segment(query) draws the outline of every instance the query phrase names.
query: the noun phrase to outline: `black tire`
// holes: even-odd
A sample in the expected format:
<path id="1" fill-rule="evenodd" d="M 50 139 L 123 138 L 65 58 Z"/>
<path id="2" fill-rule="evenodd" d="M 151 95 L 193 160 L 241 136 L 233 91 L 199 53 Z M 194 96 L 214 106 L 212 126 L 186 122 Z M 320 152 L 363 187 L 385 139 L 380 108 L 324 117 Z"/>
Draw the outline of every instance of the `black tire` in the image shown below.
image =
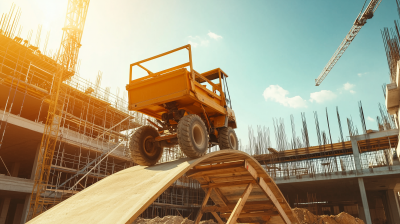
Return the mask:
<path id="1" fill-rule="evenodd" d="M 131 155 L 134 162 L 135 163 L 140 165 L 147 166 L 155 165 L 161 157 L 163 152 L 163 148 L 155 145 L 155 138 L 159 136 L 159 134 L 157 130 L 151 126 L 143 126 L 138 128 L 135 132 L 131 138 L 130 145 Z"/>
<path id="2" fill-rule="evenodd" d="M 206 154 L 208 148 L 209 138 L 206 126 L 200 117 L 194 114 L 189 115 L 185 116 L 178 122 L 177 131 L 178 142 L 181 149 L 184 154 L 190 158 L 198 158 Z"/>
<path id="3" fill-rule="evenodd" d="M 234 130 L 230 127 L 226 127 L 218 129 L 218 138 L 219 146 L 220 150 L 229 149 L 239 150 L 238 149 L 238 139 L 236 134 Z"/>

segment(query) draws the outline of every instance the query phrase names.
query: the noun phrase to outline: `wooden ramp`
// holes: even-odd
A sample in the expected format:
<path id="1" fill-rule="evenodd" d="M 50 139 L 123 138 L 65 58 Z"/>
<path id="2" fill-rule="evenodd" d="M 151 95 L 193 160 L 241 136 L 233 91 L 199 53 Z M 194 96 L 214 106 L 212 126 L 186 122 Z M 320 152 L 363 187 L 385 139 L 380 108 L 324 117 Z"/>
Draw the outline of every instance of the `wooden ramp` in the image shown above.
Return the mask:
<path id="1" fill-rule="evenodd" d="M 28 222 L 30 224 L 36 224 L 93 223 L 131 223 L 162 193 L 181 176 L 185 174 L 198 180 L 206 192 L 206 198 L 210 197 L 216 205 L 212 206 L 205 206 L 205 201 L 197 217 L 198 221 L 203 213 L 210 212 L 221 222 L 232 224 L 237 222 L 246 223 L 299 223 L 287 202 L 274 182 L 256 160 L 246 153 L 234 150 L 221 150 L 196 159 L 182 159 L 149 167 L 137 166 L 126 169 L 107 177 L 77 194 L 57 205 Z"/>

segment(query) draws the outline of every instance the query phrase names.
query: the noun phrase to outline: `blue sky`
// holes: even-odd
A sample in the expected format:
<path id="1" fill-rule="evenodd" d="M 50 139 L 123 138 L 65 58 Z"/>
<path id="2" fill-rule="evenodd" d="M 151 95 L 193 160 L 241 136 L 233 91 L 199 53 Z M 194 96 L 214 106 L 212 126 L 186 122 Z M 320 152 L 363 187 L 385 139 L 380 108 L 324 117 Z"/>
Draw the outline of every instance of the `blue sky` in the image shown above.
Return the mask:
<path id="1" fill-rule="evenodd" d="M 195 46 L 193 50 L 194 68 L 201 73 L 219 67 L 229 75 L 229 87 L 238 122 L 237 134 L 246 144 L 248 127 L 260 125 L 273 128 L 273 118 L 284 118 L 287 135 L 290 136 L 290 114 L 294 115 L 297 127 L 296 133 L 300 133 L 300 112 L 306 112 L 312 145 L 317 145 L 313 115 L 313 110 L 319 113 L 321 129 L 327 131 L 324 113 L 327 106 L 331 123 L 332 138 L 335 143 L 339 135 L 334 107 L 339 106 L 345 136 L 349 136 L 345 117 L 353 116 L 353 122 L 361 129 L 357 102 L 362 100 L 365 116 L 373 118 L 367 121 L 367 129 L 377 129 L 376 118 L 379 114 L 378 103 L 384 103 L 381 85 L 389 82 L 388 68 L 380 31 L 384 27 L 393 27 L 393 22 L 398 16 L 394 0 L 383 0 L 374 16 L 361 30 L 345 53 L 321 85 L 316 87 L 314 82 L 351 27 L 363 4 L 364 0 L 342 1 L 271 1 L 263 0 L 241 1 L 228 0 L 224 1 L 185 1 L 181 0 L 113 1 L 97 0 L 90 3 L 79 57 L 82 61 L 80 72 L 81 76 L 94 81 L 99 69 L 103 72 L 102 87 L 109 86 L 114 94 L 118 86 L 123 92 L 128 81 L 129 64 L 189 43 Z M 1 0 L 0 5 L 0 13 L 7 12 L 13 1 L 22 8 L 22 16 L 20 22 L 23 26 L 22 37 L 26 38 L 28 31 L 33 28 L 35 37 L 38 24 L 43 24 L 42 38 L 49 29 L 51 33 L 48 48 L 55 49 L 59 47 L 66 10 L 67 0 L 58 1 L 42 0 L 33 1 L 25 0 Z M 150 65 L 156 70 L 166 67 L 168 61 L 163 61 L 160 65 Z M 179 56 L 171 59 L 171 66 L 177 65 L 176 61 L 184 60 Z"/>

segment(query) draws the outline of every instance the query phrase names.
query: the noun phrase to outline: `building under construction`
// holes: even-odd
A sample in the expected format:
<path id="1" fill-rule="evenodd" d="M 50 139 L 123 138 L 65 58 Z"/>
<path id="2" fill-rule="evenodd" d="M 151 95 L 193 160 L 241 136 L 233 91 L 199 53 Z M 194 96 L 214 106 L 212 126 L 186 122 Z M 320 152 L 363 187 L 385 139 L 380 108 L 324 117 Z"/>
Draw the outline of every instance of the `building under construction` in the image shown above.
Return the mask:
<path id="1" fill-rule="evenodd" d="M 128 112 L 126 95 L 119 97 L 119 88 L 116 94 L 112 94 L 109 88 L 101 88 L 101 71 L 97 77 L 95 84 L 79 77 L 79 64 L 74 71 L 65 71 L 62 78 L 60 98 L 64 107 L 62 113 L 57 141 L 51 163 L 51 169 L 45 189 L 38 202 L 40 206 L 35 215 L 28 211 L 34 203 L 31 199 L 40 157 L 40 147 L 48 113 L 58 64 L 56 54 L 37 47 L 40 40 L 40 29 L 38 29 L 35 44 L 31 43 L 32 30 L 25 40 L 16 32 L 20 11 L 13 5 L 8 14 L 4 13 L 1 20 L 0 45 L 0 134 L 1 181 L 0 188 L 1 206 L 0 223 L 24 223 L 34 216 L 43 212 L 74 194 L 107 176 L 134 165 L 131 159 L 128 143 L 131 131 L 140 126 L 148 124 L 148 118 L 140 113 Z M 142 216 L 147 217 L 162 216 L 168 214 L 182 214 L 188 216 L 194 216 L 204 196 L 199 184 L 187 178 L 183 178 L 165 192 Z M 171 161 L 183 156 L 175 148 L 166 149 L 161 161 Z M 171 203 L 177 207 L 171 208 Z"/>
<path id="2" fill-rule="evenodd" d="M 19 11 L 14 5 L 9 12 L 2 15 L 0 23 L 0 209 L 0 223 L 24 223 L 108 176 L 135 165 L 132 161 L 129 148 L 129 137 L 136 128 L 152 123 L 151 119 L 139 113 L 127 111 L 127 100 L 124 94 L 112 94 L 109 88 L 101 88 L 101 72 L 97 77 L 96 83 L 92 83 L 80 77 L 77 63 L 77 51 L 69 52 L 69 58 L 74 58 L 74 63 L 65 65 L 60 60 L 60 53 L 54 53 L 46 50 L 48 38 L 40 49 L 41 29 L 36 30 L 36 41 L 31 41 L 33 32 L 29 32 L 28 37 L 23 38 L 18 27 Z M 399 195 L 400 165 L 397 148 L 398 142 L 398 85 L 399 37 L 385 29 L 383 35 L 389 63 L 391 82 L 385 90 L 386 108 L 380 106 L 381 115 L 377 117 L 377 128 L 367 129 L 361 103 L 358 108 L 362 125 L 360 132 L 351 119 L 342 120 L 338 112 L 329 118 L 326 112 L 328 128 L 332 125 L 339 125 L 339 140 L 332 140 L 331 130 L 320 131 L 318 113 L 314 114 L 318 145 L 312 146 L 309 139 L 307 122 L 303 113 L 301 132 L 296 136 L 293 117 L 291 117 L 291 137 L 286 134 L 283 120 L 275 120 L 274 132 L 276 147 L 271 145 L 269 129 L 260 127 L 255 132 L 249 128 L 249 145 L 239 147 L 255 158 L 275 182 L 291 207 L 304 207 L 316 214 L 336 215 L 344 211 L 369 223 L 400 223 Z M 207 194 L 199 181 L 184 175 L 167 188 L 140 216 L 146 218 L 162 217 L 168 215 L 179 215 L 194 220 Z M 171 161 L 185 157 L 176 146 L 165 150 L 161 162 Z M 50 163 L 45 163 L 46 154 L 42 139 L 49 135 L 55 136 L 54 148 L 51 152 Z M 57 131 L 45 134 L 49 124 L 57 126 Z M 52 110 L 57 111 L 59 119 L 48 120 Z M 212 214 L 205 213 L 201 219 L 216 219 Z M 348 129 L 349 138 L 345 139 L 344 126 Z M 88 10 L 86 9 L 69 7 L 69 10 Z M 59 97 L 54 100 L 55 91 Z M 333 117 L 336 122 L 329 123 Z M 58 87 L 56 80 L 61 80 Z M 56 109 L 61 104 L 63 109 Z"/>

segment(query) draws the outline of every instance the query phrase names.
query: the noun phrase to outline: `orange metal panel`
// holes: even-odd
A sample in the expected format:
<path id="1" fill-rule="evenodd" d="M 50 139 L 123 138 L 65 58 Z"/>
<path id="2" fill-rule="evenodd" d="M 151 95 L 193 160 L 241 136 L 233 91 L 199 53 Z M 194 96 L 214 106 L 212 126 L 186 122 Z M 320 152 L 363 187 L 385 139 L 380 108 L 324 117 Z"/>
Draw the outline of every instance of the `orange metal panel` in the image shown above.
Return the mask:
<path id="1" fill-rule="evenodd" d="M 219 117 L 214 117 L 210 119 L 213 121 L 214 127 L 218 128 L 219 127 L 223 127 L 225 124 L 225 117 L 227 116 L 217 116 Z"/>
<path id="2" fill-rule="evenodd" d="M 177 71 L 166 74 L 146 80 L 136 84 L 131 84 L 127 86 L 127 88 L 129 95 L 129 108 L 133 110 L 136 108 L 143 107 L 157 102 L 155 101 L 164 101 L 169 99 L 167 98 L 175 98 L 179 95 L 183 95 L 182 92 L 186 93 L 190 90 L 187 84 L 187 73 L 186 69 L 182 69 Z"/>

